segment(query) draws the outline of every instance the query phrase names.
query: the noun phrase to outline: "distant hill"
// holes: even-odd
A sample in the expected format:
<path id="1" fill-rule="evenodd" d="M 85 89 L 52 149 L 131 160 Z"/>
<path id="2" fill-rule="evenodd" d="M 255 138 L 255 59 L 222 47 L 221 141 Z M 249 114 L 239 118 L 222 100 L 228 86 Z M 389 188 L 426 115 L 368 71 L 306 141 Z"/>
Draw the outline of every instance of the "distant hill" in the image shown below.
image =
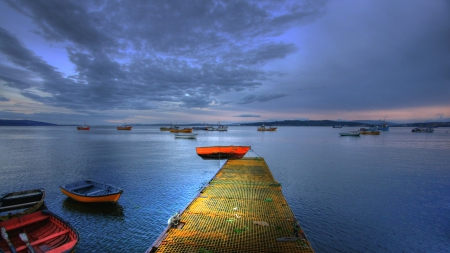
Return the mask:
<path id="1" fill-rule="evenodd" d="M 28 120 L 6 120 L 0 119 L 0 126 L 57 126 L 57 124 L 54 124 L 43 122 Z"/>
<path id="2" fill-rule="evenodd" d="M 363 123 L 352 121 L 342 121 L 322 120 L 282 120 L 284 121 L 262 122 L 258 122 L 242 124 L 240 125 L 247 126 L 259 126 L 263 124 L 266 126 L 332 126 L 336 125 L 347 126 L 359 126 L 364 125 Z"/>

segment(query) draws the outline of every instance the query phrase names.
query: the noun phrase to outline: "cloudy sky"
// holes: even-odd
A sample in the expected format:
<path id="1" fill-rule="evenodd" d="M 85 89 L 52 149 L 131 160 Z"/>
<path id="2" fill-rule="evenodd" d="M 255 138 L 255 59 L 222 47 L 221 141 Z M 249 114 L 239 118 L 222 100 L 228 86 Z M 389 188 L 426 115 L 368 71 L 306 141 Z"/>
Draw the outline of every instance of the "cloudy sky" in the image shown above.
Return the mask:
<path id="1" fill-rule="evenodd" d="M 222 123 L 303 119 L 320 120 L 324 119 L 408 121 L 439 120 L 450 121 L 450 2 L 445 0 L 424 1 L 420 0 L 396 1 L 379 0 L 293 1 L 169 0 L 130 1 L 98 0 L 69 1 L 49 0 L 0 0 L 0 119 L 28 119 L 60 124 L 87 124 L 95 125 L 152 123 Z"/>

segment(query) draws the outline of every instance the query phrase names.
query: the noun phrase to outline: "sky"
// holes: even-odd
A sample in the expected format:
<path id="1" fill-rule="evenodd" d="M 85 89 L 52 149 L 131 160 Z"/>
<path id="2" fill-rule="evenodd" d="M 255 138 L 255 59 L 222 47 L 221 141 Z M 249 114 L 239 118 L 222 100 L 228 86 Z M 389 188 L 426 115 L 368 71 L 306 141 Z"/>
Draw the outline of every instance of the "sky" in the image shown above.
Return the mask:
<path id="1" fill-rule="evenodd" d="M 150 1 L 132 0 L 73 0 L 0 0 L 0 119 L 25 119 L 60 124 L 88 124 L 93 125 L 195 123 L 220 124 L 285 120 L 383 120 L 394 122 L 450 121 L 450 2 L 446 0 L 410 0 L 406 1 L 370 0 L 255 1 L 209 0 L 154 0 Z"/>

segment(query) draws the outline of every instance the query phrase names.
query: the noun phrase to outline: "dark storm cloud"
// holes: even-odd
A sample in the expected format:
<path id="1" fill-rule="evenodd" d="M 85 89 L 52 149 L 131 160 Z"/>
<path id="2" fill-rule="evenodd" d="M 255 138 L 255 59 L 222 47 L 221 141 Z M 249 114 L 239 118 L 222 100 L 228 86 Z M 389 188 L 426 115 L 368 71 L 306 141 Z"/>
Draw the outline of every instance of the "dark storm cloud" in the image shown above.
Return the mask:
<path id="1" fill-rule="evenodd" d="M 264 94 L 260 95 L 250 94 L 243 97 L 238 101 L 238 104 L 246 104 L 256 102 L 266 102 L 275 99 L 287 96 L 289 95 L 282 93 L 273 93 L 271 94 Z"/>
<path id="2" fill-rule="evenodd" d="M 264 80 L 268 80 L 272 74 L 256 68 L 272 60 L 284 58 L 298 49 L 292 44 L 267 40 L 284 33 L 288 29 L 319 13 L 323 3 L 314 1 L 300 4 L 278 1 L 125 1 L 46 1 L 5 0 L 9 5 L 32 19 L 37 28 L 35 32 L 50 41 L 66 43 L 69 60 L 75 65 L 76 74 L 65 79 L 54 67 L 49 65 L 28 49 L 13 35 L 2 29 L 0 36 L 6 41 L 0 51 L 15 65 L 31 72 L 42 80 L 39 90 L 52 95 L 47 97 L 32 96 L 43 103 L 79 110 L 88 109 L 153 109 L 162 102 L 174 102 L 183 107 L 207 107 L 215 102 L 213 97 L 231 91 L 243 91 L 261 87 Z M 279 94 L 245 98 L 237 103 L 264 102 L 284 95 Z M 27 83 L 23 79 L 15 78 L 16 82 Z"/>

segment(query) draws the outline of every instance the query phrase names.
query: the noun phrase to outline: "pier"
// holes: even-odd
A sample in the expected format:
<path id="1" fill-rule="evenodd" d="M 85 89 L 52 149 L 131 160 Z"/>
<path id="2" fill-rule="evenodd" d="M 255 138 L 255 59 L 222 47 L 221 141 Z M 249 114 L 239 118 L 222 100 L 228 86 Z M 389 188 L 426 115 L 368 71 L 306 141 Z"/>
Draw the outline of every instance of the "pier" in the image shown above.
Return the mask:
<path id="1" fill-rule="evenodd" d="M 161 252 L 187 252 L 210 253 L 241 252 L 314 252 L 299 223 L 281 192 L 281 184 L 276 181 L 263 158 L 256 157 L 228 160 L 209 183 L 185 209 L 171 218 L 172 222 L 155 241 L 146 253 Z"/>

